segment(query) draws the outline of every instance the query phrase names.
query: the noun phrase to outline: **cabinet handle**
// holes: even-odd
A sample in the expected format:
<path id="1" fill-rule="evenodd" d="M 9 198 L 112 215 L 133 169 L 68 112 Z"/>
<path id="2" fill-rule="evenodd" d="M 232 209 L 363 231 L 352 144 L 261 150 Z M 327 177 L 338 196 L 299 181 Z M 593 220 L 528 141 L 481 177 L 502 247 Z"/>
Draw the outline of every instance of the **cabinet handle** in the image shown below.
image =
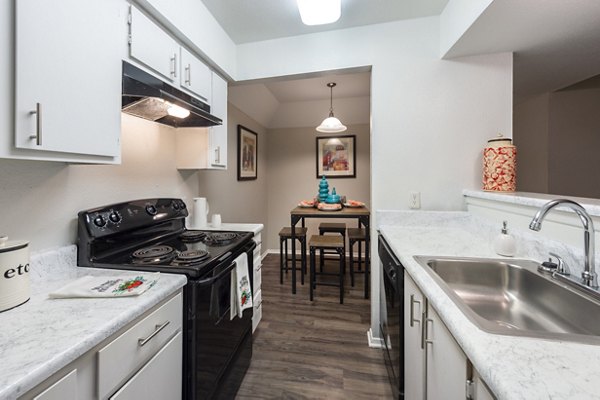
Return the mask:
<path id="1" fill-rule="evenodd" d="M 257 309 L 261 307 L 262 305 L 262 299 L 261 302 L 256 305 L 256 307 Z"/>
<path id="2" fill-rule="evenodd" d="M 433 325 L 433 320 L 426 317 L 424 325 L 425 326 L 424 331 L 425 332 L 424 335 L 425 340 L 424 341 L 425 344 L 433 345 L 433 340 L 431 340 L 430 341 L 428 333 L 429 335 L 428 323 L 430 323 L 430 321 Z"/>
<path id="3" fill-rule="evenodd" d="M 220 164 L 220 147 L 217 147 L 215 150 L 215 162 L 216 164 Z"/>
<path id="4" fill-rule="evenodd" d="M 31 115 L 36 115 L 36 134 L 34 135 L 29 136 L 29 138 L 33 140 L 34 138 L 36 141 L 36 145 L 40 146 L 42 143 L 42 107 L 40 102 L 36 103 L 36 109 L 31 111 L 30 112 Z"/>
<path id="5" fill-rule="evenodd" d="M 173 68 L 171 73 L 174 79 L 175 78 L 177 77 L 177 53 L 174 53 L 172 58 L 170 59 L 172 63 Z"/>
<path id="6" fill-rule="evenodd" d="M 185 83 L 189 86 L 191 86 L 191 66 L 189 63 L 185 68 L 186 73 L 187 77 L 185 80 Z"/>
<path id="7" fill-rule="evenodd" d="M 414 294 L 411 294 L 410 297 L 410 326 L 413 327 L 414 325 L 414 323 L 420 323 L 421 321 L 417 319 L 414 318 L 414 304 L 416 303 L 420 305 L 422 303 L 419 301 L 414 299 Z"/>
<path id="8" fill-rule="evenodd" d="M 165 323 L 161 324 L 155 326 L 155 331 L 145 338 L 139 338 L 138 340 L 138 344 L 141 348 L 145 345 L 154 337 L 160 332 L 167 326 L 169 325 L 170 321 L 166 321 Z"/>
<path id="9" fill-rule="evenodd" d="M 256 271 L 260 271 L 262 268 L 262 263 L 256 270 Z"/>

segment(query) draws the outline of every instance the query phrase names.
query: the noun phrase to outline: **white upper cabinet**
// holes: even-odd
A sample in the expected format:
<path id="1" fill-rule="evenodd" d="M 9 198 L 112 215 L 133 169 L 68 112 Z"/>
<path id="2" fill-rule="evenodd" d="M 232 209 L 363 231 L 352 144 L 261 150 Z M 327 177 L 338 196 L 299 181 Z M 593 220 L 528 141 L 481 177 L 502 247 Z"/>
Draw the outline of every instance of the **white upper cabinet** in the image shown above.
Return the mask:
<path id="1" fill-rule="evenodd" d="M 211 113 L 222 120 L 222 125 L 211 127 L 209 141 L 210 150 L 209 154 L 210 164 L 211 168 L 223 169 L 227 169 L 227 135 L 228 131 L 227 116 L 227 82 L 217 74 L 212 73 L 212 96 Z"/>
<path id="2" fill-rule="evenodd" d="M 139 10 L 131 6 L 130 29 L 130 56 L 136 60 L 151 68 L 169 82 L 179 83 L 180 75 L 180 59 L 179 55 L 180 51 L 180 47 L 178 43 Z"/>
<path id="3" fill-rule="evenodd" d="M 210 105 L 211 93 L 211 70 L 199 59 L 182 46 L 161 28 L 139 10 L 132 6 L 130 21 L 130 57 L 150 68 L 157 73 L 166 81 L 191 93 L 206 103 Z"/>
<path id="4" fill-rule="evenodd" d="M 92 156 L 87 158 L 77 157 L 81 162 L 114 162 L 113 157 L 120 157 L 121 54 L 124 40 L 126 9 L 123 0 L 62 0 L 57 2 L 44 0 L 19 0 L 14 2 L 16 12 L 15 35 L 15 148 L 35 150 L 37 155 L 30 158 L 69 160 L 68 155 L 57 156 L 50 152 L 72 153 Z M 104 156 L 103 160 L 93 156 Z"/>
<path id="5" fill-rule="evenodd" d="M 212 88 L 211 85 L 211 76 L 212 74 L 208 66 L 206 65 L 183 47 L 181 47 L 181 55 L 180 84 L 184 89 L 188 90 L 201 98 L 206 103 L 210 104 Z"/>

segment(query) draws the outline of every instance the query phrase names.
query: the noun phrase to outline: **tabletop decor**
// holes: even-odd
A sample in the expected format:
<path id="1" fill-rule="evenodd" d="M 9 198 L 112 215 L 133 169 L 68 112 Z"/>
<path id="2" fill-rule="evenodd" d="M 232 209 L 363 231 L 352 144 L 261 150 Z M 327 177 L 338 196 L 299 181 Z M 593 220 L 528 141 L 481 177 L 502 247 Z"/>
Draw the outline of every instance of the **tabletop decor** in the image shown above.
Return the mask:
<path id="1" fill-rule="evenodd" d="M 329 185 L 325 176 L 321 176 L 323 177 L 319 183 L 319 188 L 318 197 L 321 202 L 324 202 L 327 198 L 329 194 Z"/>
<path id="2" fill-rule="evenodd" d="M 500 133 L 497 137 L 489 140 L 488 145 L 483 152 L 483 191 L 512 192 L 516 191 L 516 155 L 517 151 L 510 138 L 503 137 Z"/>
<path id="3" fill-rule="evenodd" d="M 355 143 L 356 139 L 356 135 L 345 135 L 343 136 L 321 137 L 316 137 L 316 172 L 317 178 L 325 177 L 332 178 L 356 178 L 356 148 Z"/>
<path id="4" fill-rule="evenodd" d="M 249 180 L 253 180 L 257 179 L 257 133 L 241 125 L 238 125 L 238 139 L 237 156 L 238 160 L 237 179 L 238 181 Z"/>

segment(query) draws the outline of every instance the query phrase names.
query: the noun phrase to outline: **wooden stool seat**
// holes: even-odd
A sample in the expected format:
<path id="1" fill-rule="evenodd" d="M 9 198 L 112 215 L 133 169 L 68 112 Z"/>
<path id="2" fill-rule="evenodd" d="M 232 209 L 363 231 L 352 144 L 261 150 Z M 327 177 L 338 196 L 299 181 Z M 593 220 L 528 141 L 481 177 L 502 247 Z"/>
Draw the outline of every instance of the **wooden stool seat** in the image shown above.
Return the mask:
<path id="1" fill-rule="evenodd" d="M 348 228 L 347 230 L 349 245 L 350 258 L 349 262 L 350 270 L 351 281 L 351 285 L 353 288 L 355 283 L 354 274 L 354 262 L 355 264 L 354 256 L 353 247 L 355 243 L 358 243 L 358 271 L 356 272 L 361 272 L 362 256 L 362 243 L 365 242 L 366 244 L 366 230 L 363 228 Z M 365 264 L 366 266 L 366 259 Z"/>
<path id="2" fill-rule="evenodd" d="M 341 223 L 321 222 L 318 227 L 319 235 L 324 235 L 327 233 L 332 233 L 341 235 L 343 242 L 344 249 L 343 256 L 345 258 L 346 228 L 346 223 Z M 337 252 L 325 251 L 326 247 L 320 250 L 320 256 L 319 267 L 321 272 L 323 272 L 324 258 L 326 254 L 337 254 Z"/>
<path id="3" fill-rule="evenodd" d="M 309 239 L 310 263 L 310 300 L 313 301 L 314 294 L 313 293 L 317 285 L 335 286 L 340 288 L 340 304 L 343 304 L 344 284 L 345 256 L 344 258 L 345 242 L 340 236 L 313 235 Z M 317 249 L 321 251 L 325 249 L 334 250 L 339 256 L 339 273 L 334 273 L 316 272 L 316 251 Z M 317 282 L 316 277 L 318 275 L 331 275 L 338 276 L 339 280 L 339 283 L 324 282 Z"/>
<path id="4" fill-rule="evenodd" d="M 291 259 L 288 254 L 288 240 L 291 240 L 292 236 L 291 227 L 284 227 L 279 231 L 280 245 L 280 284 L 283 284 L 283 276 L 284 270 L 286 274 L 291 267 L 287 264 Z M 301 284 L 304 284 L 304 276 L 307 272 L 306 253 L 306 245 L 307 227 L 295 227 L 295 239 L 300 242 L 301 254 Z"/>

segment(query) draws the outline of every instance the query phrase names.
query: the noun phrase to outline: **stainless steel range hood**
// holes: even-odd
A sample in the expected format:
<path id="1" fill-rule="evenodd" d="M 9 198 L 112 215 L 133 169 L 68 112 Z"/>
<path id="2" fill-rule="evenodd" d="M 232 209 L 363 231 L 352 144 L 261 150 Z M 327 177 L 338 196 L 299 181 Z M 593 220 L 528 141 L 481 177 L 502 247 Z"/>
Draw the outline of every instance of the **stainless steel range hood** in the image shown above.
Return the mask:
<path id="1" fill-rule="evenodd" d="M 187 94 L 133 65 L 123 61 L 122 96 L 122 112 L 170 126 L 177 127 L 208 127 L 222 124 L 222 120 L 210 114 L 210 106 L 198 99 Z M 185 110 L 189 111 L 189 116 L 181 117 L 187 114 Z"/>

